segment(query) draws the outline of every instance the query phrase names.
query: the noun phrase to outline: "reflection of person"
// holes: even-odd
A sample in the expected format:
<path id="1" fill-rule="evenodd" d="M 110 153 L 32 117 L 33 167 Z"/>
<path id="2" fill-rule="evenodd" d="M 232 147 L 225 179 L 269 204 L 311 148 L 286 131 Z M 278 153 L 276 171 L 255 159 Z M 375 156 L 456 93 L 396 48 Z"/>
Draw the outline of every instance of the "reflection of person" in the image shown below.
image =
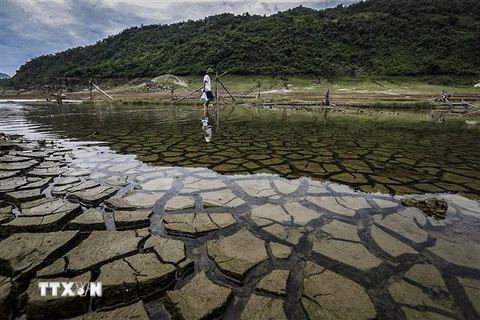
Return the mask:
<path id="1" fill-rule="evenodd" d="M 206 106 L 204 109 L 204 115 L 201 120 L 202 124 L 202 130 L 204 131 L 204 135 L 206 142 L 210 142 L 212 138 L 212 126 L 209 124 L 208 109 Z"/>
<path id="2" fill-rule="evenodd" d="M 206 72 L 206 74 L 203 79 L 203 92 L 205 92 L 207 97 L 207 100 L 204 105 L 204 109 L 207 109 L 209 104 L 211 100 L 214 100 L 214 96 L 211 90 L 211 80 L 209 74 L 210 73 L 211 73 L 214 71 L 210 68 L 208 68 Z"/>

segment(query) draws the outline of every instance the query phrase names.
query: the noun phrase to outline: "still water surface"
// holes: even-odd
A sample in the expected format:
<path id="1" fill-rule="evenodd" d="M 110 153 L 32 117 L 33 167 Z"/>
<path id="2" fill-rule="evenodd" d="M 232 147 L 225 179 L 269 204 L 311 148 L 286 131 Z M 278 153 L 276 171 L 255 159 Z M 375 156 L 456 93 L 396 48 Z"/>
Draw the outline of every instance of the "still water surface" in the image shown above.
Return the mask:
<path id="1" fill-rule="evenodd" d="M 429 121 L 426 112 L 368 111 L 359 114 L 330 112 L 326 121 L 321 111 L 274 110 L 258 108 L 230 107 L 212 108 L 208 116 L 213 138 L 207 144 L 201 119 L 204 115 L 201 107 L 145 105 L 123 106 L 51 105 L 27 106 L 12 104 L 1 104 L 0 132 L 24 134 L 31 137 L 46 137 L 85 141 L 102 142 L 118 153 L 137 155 L 139 160 L 158 166 L 207 167 L 223 174 L 244 174 L 269 173 L 292 179 L 305 176 L 322 181 L 335 181 L 363 191 L 397 194 L 454 192 L 476 199 L 480 198 L 480 150 L 478 141 L 480 125 L 467 125 L 464 118 L 448 118 L 445 123 L 439 124 Z"/>

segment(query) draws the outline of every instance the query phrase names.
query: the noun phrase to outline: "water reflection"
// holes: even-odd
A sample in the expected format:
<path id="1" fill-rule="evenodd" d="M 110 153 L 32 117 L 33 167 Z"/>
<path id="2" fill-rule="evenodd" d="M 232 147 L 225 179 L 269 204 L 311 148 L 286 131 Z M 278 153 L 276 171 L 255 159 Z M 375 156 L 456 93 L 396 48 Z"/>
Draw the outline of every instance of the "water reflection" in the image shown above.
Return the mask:
<path id="1" fill-rule="evenodd" d="M 211 125 L 209 116 L 208 107 L 204 107 L 204 115 L 201 120 L 202 124 L 202 128 L 204 135 L 205 140 L 207 143 L 211 141 L 212 137 L 212 125 Z"/>
<path id="2" fill-rule="evenodd" d="M 343 183 L 364 191 L 396 194 L 413 193 L 432 193 L 454 192 L 478 199 L 480 192 L 480 150 L 478 146 L 479 126 L 468 126 L 463 118 L 450 118 L 441 127 L 428 120 L 426 113 L 380 111 L 355 114 L 328 113 L 328 121 L 325 122 L 325 109 L 310 112 L 287 109 L 275 110 L 239 107 L 220 107 L 211 109 L 206 127 L 202 125 L 202 138 L 198 133 L 198 120 L 206 116 L 203 110 L 197 107 L 144 105 L 140 106 L 50 106 L 23 107 L 20 112 L 10 112 L 0 121 L 0 132 L 13 122 L 35 127 L 40 131 L 71 139 L 103 141 L 117 152 L 137 155 L 139 160 L 158 166 L 207 167 L 221 173 L 240 173 L 245 174 L 270 173 L 291 179 L 306 176 L 323 181 L 328 180 Z M 209 126 L 214 137 L 204 144 L 210 135 Z"/>

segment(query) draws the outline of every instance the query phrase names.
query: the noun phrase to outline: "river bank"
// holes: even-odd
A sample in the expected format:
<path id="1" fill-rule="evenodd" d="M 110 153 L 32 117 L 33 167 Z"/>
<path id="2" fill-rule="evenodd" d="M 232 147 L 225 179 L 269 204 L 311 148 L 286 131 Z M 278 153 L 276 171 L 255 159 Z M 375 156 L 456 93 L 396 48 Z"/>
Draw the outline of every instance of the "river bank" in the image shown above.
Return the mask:
<path id="1" fill-rule="evenodd" d="M 360 77 L 331 80 L 303 77 L 299 76 L 281 80 L 274 77 L 259 77 L 227 75 L 221 79 L 223 85 L 217 84 L 220 104 L 278 104 L 288 107 L 307 105 L 323 106 L 329 104 L 340 107 L 379 108 L 413 108 L 434 109 L 441 103 L 432 103 L 432 99 L 439 98 L 444 94 L 449 96 L 449 102 L 455 104 L 463 101 L 479 106 L 480 94 L 477 88 L 473 87 L 474 79 L 445 79 L 441 77 L 421 78 L 400 78 L 390 77 L 374 79 Z M 201 78 L 193 77 L 177 77 L 173 75 L 164 75 L 151 79 L 138 79 L 118 81 L 105 81 L 100 86 L 111 99 L 95 89 L 90 93 L 87 84 L 67 87 L 63 87 L 62 94 L 64 99 L 87 103 L 138 104 L 146 103 L 161 104 L 192 104 L 201 105 L 199 91 L 194 93 L 201 85 Z M 43 89 L 35 88 L 19 90 L 5 89 L 0 92 L 0 99 L 7 100 L 32 99 L 55 102 L 60 89 L 51 87 Z"/>

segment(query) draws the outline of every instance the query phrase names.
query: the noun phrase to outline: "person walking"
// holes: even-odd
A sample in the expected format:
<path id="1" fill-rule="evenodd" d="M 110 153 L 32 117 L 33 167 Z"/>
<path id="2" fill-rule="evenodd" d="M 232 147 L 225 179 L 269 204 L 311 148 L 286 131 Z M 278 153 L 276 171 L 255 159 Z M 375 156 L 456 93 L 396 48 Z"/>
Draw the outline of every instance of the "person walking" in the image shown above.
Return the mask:
<path id="1" fill-rule="evenodd" d="M 213 72 L 214 71 L 210 68 L 208 68 L 205 75 L 203 79 L 203 92 L 206 94 L 207 100 L 204 104 L 204 109 L 208 109 L 208 108 L 210 101 L 215 99 L 213 94 L 211 90 L 211 80 L 209 74 Z"/>

